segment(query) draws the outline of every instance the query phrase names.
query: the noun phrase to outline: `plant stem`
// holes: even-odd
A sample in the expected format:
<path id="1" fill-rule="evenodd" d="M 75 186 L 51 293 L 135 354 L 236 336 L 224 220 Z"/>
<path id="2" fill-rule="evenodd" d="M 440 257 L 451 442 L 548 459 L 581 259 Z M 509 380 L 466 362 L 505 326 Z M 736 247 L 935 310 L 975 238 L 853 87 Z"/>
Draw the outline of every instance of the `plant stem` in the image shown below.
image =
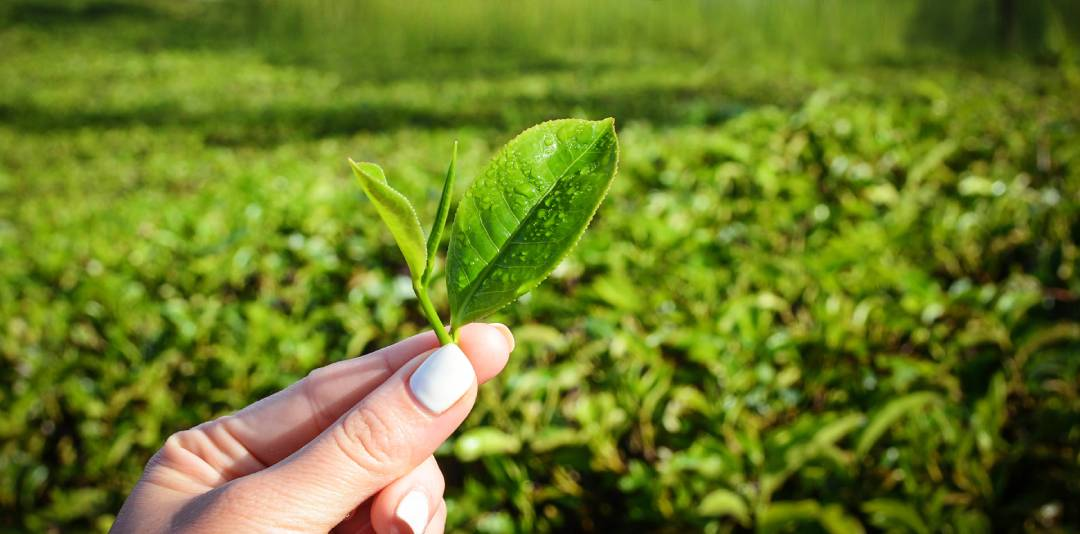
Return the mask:
<path id="1" fill-rule="evenodd" d="M 436 333 L 441 344 L 444 345 L 453 343 L 453 341 L 447 332 L 444 325 L 430 300 L 426 289 L 419 280 L 414 280 L 413 287 L 421 306 L 421 309 Z"/>

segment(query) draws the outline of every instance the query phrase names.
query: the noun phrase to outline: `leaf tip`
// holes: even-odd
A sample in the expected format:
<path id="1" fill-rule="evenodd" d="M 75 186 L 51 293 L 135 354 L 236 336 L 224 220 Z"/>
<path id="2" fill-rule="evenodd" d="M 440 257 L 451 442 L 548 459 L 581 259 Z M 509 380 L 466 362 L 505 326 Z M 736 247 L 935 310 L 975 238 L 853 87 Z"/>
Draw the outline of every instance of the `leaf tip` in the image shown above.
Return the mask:
<path id="1" fill-rule="evenodd" d="M 387 182 L 383 169 L 377 164 L 369 162 L 356 162 L 351 158 L 347 158 L 358 178 L 377 181 L 386 184 Z"/>

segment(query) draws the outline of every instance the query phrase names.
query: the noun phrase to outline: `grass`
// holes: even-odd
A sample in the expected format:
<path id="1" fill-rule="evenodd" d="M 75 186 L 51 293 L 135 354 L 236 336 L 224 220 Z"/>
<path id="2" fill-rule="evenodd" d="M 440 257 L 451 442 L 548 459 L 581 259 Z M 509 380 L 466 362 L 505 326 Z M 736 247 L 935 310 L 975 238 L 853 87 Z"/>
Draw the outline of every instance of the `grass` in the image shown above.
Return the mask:
<path id="1" fill-rule="evenodd" d="M 412 2 L 282 4 L 276 16 L 253 2 L 207 7 L 83 3 L 12 4 L 0 30 L 0 394 L 0 531 L 105 531 L 148 457 L 169 434 L 262 398 L 325 363 L 363 353 L 423 329 L 402 259 L 349 175 L 346 156 L 378 161 L 430 220 L 452 140 L 460 140 L 458 195 L 493 151 L 524 126 L 557 116 L 616 117 L 624 155 L 611 193 L 580 246 L 543 286 L 496 318 L 514 327 L 519 345 L 505 373 L 482 391 L 475 413 L 438 457 L 448 476 L 450 525 L 461 532 L 588 531 L 891 530 L 977 532 L 998 529 L 1069 531 L 1080 526 L 1079 321 L 1080 151 L 1076 69 L 1052 22 L 1021 27 L 1037 50 L 1006 60 L 959 60 L 963 38 L 920 51 L 908 38 L 924 4 L 903 3 L 876 27 L 886 3 L 791 3 L 823 12 L 837 30 L 796 29 L 803 12 L 734 1 L 703 20 L 698 10 L 667 10 L 655 27 L 623 12 L 608 15 L 565 2 L 515 15 L 481 2 L 465 2 L 460 12 L 415 14 Z M 542 39 L 548 19 L 569 21 L 552 42 Z M 659 16 L 653 3 L 641 3 L 642 16 Z M 498 21 L 467 34 L 477 19 Z M 442 20 L 430 34 L 415 29 Z"/>

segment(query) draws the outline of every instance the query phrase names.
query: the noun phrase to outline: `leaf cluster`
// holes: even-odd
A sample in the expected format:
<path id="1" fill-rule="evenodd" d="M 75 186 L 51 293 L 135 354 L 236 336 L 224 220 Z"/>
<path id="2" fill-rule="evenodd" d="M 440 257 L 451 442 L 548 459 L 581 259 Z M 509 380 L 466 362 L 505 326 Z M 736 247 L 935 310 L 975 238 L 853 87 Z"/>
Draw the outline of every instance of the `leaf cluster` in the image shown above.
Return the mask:
<path id="1" fill-rule="evenodd" d="M 496 311 L 530 290 L 550 274 L 582 235 L 607 192 L 616 171 L 618 148 L 613 119 L 598 121 L 567 119 L 550 121 L 534 126 L 506 144 L 493 158 L 465 194 L 456 215 L 448 255 L 447 273 L 452 325 L 456 329 Z M 382 169 L 377 164 L 350 162 L 363 190 L 394 237 L 412 273 L 412 282 L 422 310 L 443 343 L 452 342 L 428 295 L 435 259 L 448 216 L 456 173 L 457 143 L 447 172 L 434 223 L 425 247 L 423 233 L 414 208 L 406 197 L 388 185 Z"/>

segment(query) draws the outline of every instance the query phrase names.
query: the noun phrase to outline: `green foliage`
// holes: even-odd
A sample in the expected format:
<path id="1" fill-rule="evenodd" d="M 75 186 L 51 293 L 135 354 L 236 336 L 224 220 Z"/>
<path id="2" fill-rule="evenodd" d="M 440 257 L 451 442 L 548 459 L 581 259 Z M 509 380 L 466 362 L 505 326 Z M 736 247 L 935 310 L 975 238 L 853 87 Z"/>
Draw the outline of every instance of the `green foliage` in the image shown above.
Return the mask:
<path id="1" fill-rule="evenodd" d="M 454 452 L 457 458 L 466 462 L 474 461 L 483 457 L 504 454 L 511 454 L 519 452 L 522 446 L 520 439 L 516 436 L 491 427 L 480 427 L 468 430 L 457 437 L 454 446 Z"/>
<path id="2" fill-rule="evenodd" d="M 591 122 L 574 118 L 551 121 L 527 129 L 501 149 L 467 191 L 457 211 L 447 262 L 449 300 L 455 329 L 495 312 L 535 287 L 547 277 L 580 238 L 606 194 L 615 173 L 618 155 L 613 118 Z M 428 293 L 434 262 L 448 215 L 456 173 L 457 147 L 456 142 L 426 249 L 419 247 L 424 235 L 410 201 L 387 184 L 382 169 L 375 164 L 350 162 L 365 192 L 394 237 L 412 271 L 413 285 L 422 309 L 443 343 L 449 343 L 443 322 L 433 308 Z"/>
<path id="3" fill-rule="evenodd" d="M 846 514 L 841 506 L 835 505 L 823 506 L 816 501 L 808 500 L 778 503 L 766 506 L 758 515 L 758 532 L 766 534 L 796 530 L 810 523 L 817 524 L 826 532 L 830 534 L 861 534 L 865 532 L 858 520 Z"/>
<path id="4" fill-rule="evenodd" d="M 861 507 L 869 516 L 869 521 L 875 526 L 884 531 L 911 532 L 918 534 L 930 534 L 930 531 L 914 507 L 903 502 L 892 499 L 876 499 L 865 502 Z"/>
<path id="5" fill-rule="evenodd" d="M 698 507 L 698 513 L 704 517 L 722 517 L 729 516 L 737 520 L 740 525 L 747 526 L 750 520 L 749 508 L 742 497 L 733 491 L 721 488 L 706 494 Z"/>
<path id="6" fill-rule="evenodd" d="M 426 220 L 437 214 L 446 147 L 461 139 L 460 168 L 480 169 L 509 134 L 548 117 L 619 116 L 620 172 L 585 238 L 542 285 L 494 317 L 514 327 L 518 345 L 504 373 L 484 387 L 466 425 L 441 452 L 452 532 L 638 531 L 724 532 L 745 530 L 967 532 L 1080 529 L 1080 358 L 1080 141 L 1074 65 L 1013 63 L 864 64 L 833 70 L 802 65 L 773 71 L 742 63 L 705 64 L 674 47 L 631 55 L 637 63 L 599 54 L 586 68 L 570 59 L 498 73 L 427 74 L 427 63 L 387 62 L 386 72 L 409 68 L 408 76 L 363 84 L 244 46 L 189 46 L 164 38 L 172 27 L 199 36 L 198 19 L 144 12 L 44 18 L 9 3 L 0 8 L 20 17 L 0 28 L 0 531 L 105 531 L 147 460 L 169 434 L 236 409 L 298 380 L 315 367 L 378 348 L 428 327 L 416 305 L 409 267 L 340 161 L 346 153 L 377 159 Z M 485 64 L 496 65 L 517 53 L 498 47 Z M 834 11 L 867 3 L 798 3 Z M 407 45 L 435 56 L 454 56 L 419 42 Z"/>
<path id="7" fill-rule="evenodd" d="M 890 426 L 894 424 L 904 417 L 918 417 L 924 407 L 932 403 L 940 402 L 940 395 L 930 392 L 914 392 L 892 400 L 886 404 L 879 412 L 872 416 L 856 443 L 855 454 L 859 456 L 865 455 Z"/>
<path id="8" fill-rule="evenodd" d="M 467 191 L 456 212 L 447 261 L 448 291 L 453 325 L 457 328 L 496 311 L 535 287 L 548 276 L 581 237 L 606 194 L 616 171 L 618 147 L 613 118 L 600 121 L 569 119 L 550 121 L 530 128 L 512 140 L 496 154 Z"/>
<path id="9" fill-rule="evenodd" d="M 419 75 L 442 79 L 460 78 L 464 71 L 498 77 L 526 70 L 542 75 L 574 64 L 594 68 L 618 67 L 624 71 L 651 70 L 672 62 L 688 62 L 710 70 L 737 63 L 743 75 L 764 65 L 789 71 L 792 63 L 848 65 L 870 62 L 911 62 L 959 51 L 978 56 L 1001 51 L 1044 57 L 1057 55 L 1080 42 L 1080 4 L 1069 0 L 1037 0 L 1012 3 L 1012 13 L 1004 13 L 1002 0 L 814 0 L 779 0 L 767 2 L 740 0 L 712 0 L 673 6 L 650 0 L 554 0 L 524 5 L 486 0 L 462 0 L 434 5 L 423 0 L 276 0 L 272 9 L 251 8 L 259 1 L 232 2 L 216 12 L 191 15 L 214 23 L 203 29 L 202 40 L 225 41 L 221 46 L 254 41 L 272 60 L 326 68 L 352 80 L 391 79 Z M 364 31 L 356 31 L 356 20 L 366 21 Z M 191 25 L 183 27 L 183 37 L 192 34 Z M 654 79 L 651 86 L 674 82 Z"/>

